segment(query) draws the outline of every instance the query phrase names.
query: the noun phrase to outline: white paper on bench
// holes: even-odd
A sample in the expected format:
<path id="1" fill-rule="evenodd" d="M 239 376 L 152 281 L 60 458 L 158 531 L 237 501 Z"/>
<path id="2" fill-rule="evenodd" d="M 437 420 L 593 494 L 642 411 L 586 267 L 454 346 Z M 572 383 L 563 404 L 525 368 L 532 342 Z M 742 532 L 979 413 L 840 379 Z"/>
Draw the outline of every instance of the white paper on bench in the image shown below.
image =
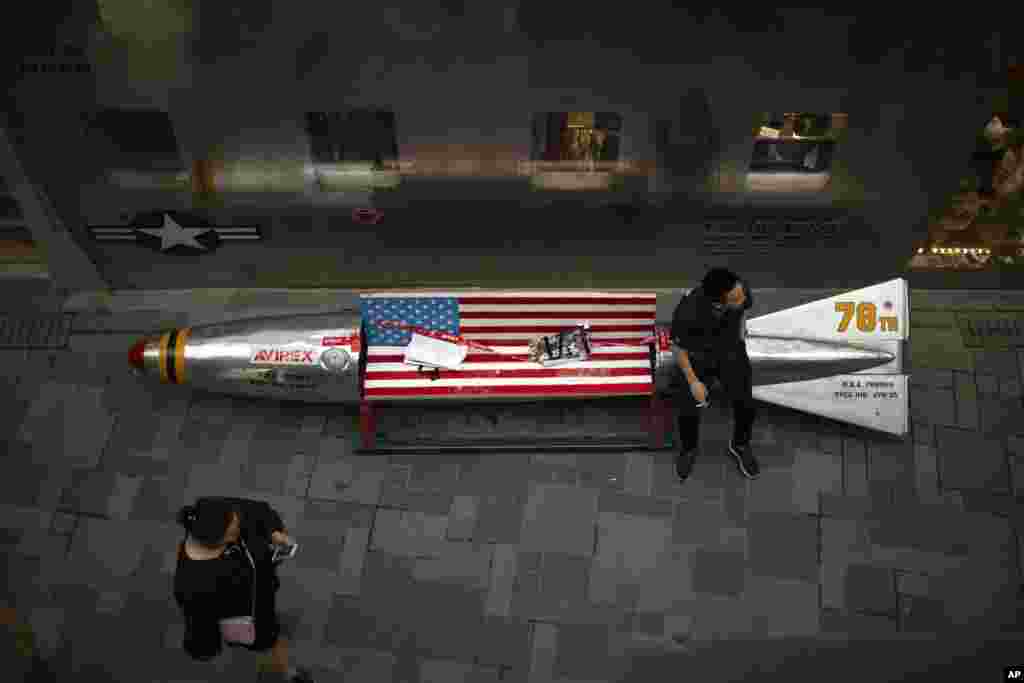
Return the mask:
<path id="1" fill-rule="evenodd" d="M 468 346 L 453 343 L 426 336 L 413 332 L 410 344 L 406 348 L 404 363 L 412 365 L 436 367 L 450 369 L 457 369 L 465 359 L 468 353 Z"/>

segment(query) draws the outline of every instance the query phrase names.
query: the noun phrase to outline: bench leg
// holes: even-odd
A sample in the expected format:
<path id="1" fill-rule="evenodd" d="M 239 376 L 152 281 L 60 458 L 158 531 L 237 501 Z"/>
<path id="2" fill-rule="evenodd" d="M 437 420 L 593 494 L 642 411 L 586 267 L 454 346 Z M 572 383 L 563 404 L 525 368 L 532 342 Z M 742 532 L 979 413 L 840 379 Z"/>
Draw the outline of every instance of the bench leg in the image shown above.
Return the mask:
<path id="1" fill-rule="evenodd" d="M 376 417 L 373 403 L 363 400 L 360 405 L 360 427 L 362 447 L 365 449 L 374 449 L 376 440 Z"/>

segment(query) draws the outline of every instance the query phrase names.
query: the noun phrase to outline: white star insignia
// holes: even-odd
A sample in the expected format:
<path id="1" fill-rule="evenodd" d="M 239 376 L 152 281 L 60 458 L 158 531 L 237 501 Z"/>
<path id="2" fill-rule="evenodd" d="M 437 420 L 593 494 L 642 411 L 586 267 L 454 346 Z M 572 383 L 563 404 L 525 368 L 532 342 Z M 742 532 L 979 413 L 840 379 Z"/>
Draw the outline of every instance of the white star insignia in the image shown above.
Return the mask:
<path id="1" fill-rule="evenodd" d="M 161 238 L 161 251 L 165 251 L 176 245 L 184 245 L 196 249 L 203 250 L 207 249 L 194 238 L 212 230 L 212 228 L 184 228 L 165 212 L 161 229 L 138 228 L 137 231 Z"/>

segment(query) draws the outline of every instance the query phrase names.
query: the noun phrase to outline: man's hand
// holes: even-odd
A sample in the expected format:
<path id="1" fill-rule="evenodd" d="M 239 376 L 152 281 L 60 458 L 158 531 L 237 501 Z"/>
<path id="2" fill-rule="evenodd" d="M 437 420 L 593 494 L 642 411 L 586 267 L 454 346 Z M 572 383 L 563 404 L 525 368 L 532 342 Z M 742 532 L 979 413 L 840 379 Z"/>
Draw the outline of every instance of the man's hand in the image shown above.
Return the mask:
<path id="1" fill-rule="evenodd" d="M 292 545 L 293 543 L 289 535 L 281 531 L 273 531 L 272 534 L 271 539 L 274 544 L 281 545 Z"/>

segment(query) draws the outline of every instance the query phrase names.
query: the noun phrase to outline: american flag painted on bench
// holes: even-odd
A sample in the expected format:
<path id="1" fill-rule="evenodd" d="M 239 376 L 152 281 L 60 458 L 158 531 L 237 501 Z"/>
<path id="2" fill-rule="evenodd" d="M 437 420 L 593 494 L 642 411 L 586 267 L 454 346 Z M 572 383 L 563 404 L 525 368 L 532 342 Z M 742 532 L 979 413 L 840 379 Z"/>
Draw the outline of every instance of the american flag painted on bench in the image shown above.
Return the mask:
<path id="1" fill-rule="evenodd" d="M 361 295 L 362 314 L 367 334 L 367 362 L 363 394 L 366 400 L 508 398 L 596 397 L 652 394 L 653 382 L 647 339 L 654 333 L 657 294 L 645 292 L 579 292 L 547 292 L 377 293 Z M 405 349 L 412 336 L 408 329 L 378 325 L 381 321 L 394 321 L 421 328 L 456 335 L 492 348 L 497 354 L 471 348 L 460 370 L 421 371 L 403 362 Z M 547 369 L 527 359 L 528 343 L 532 337 L 551 334 L 587 321 L 595 344 L 590 360 Z"/>

